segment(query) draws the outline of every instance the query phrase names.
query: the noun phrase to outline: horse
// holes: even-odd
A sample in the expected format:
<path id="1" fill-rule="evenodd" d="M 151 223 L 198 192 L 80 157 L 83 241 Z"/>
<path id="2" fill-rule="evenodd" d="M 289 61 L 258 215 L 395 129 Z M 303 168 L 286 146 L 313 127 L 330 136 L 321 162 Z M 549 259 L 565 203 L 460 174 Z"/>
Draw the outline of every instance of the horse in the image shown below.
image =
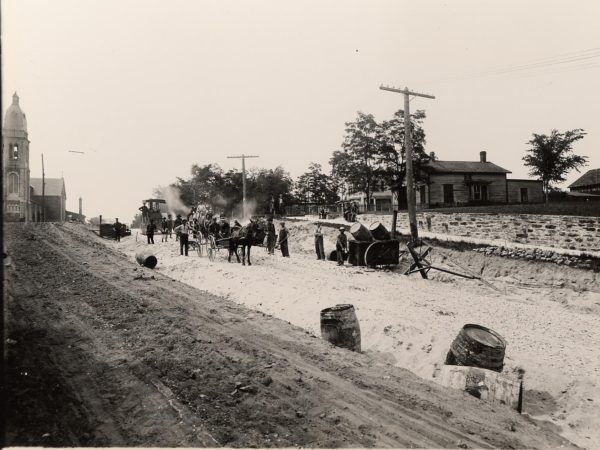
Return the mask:
<path id="1" fill-rule="evenodd" d="M 240 228 L 234 228 L 229 239 L 229 252 L 228 261 L 231 262 L 231 257 L 234 253 L 239 264 L 240 261 L 244 265 L 246 265 L 246 248 L 248 265 L 251 265 L 250 256 L 250 248 L 254 245 L 262 244 L 266 234 L 264 224 L 257 221 L 250 220 L 250 223 Z M 242 252 L 242 260 L 240 260 L 237 250 L 239 245 L 241 246 Z"/>

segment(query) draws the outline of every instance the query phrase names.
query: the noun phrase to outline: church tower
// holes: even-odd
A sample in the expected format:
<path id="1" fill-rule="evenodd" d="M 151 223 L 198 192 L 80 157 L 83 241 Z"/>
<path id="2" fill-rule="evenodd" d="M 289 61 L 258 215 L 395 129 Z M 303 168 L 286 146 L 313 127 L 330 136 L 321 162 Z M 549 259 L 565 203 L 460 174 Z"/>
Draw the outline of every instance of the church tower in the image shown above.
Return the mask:
<path id="1" fill-rule="evenodd" d="M 15 93 L 11 104 L 6 113 L 2 129 L 2 147 L 4 172 L 3 176 L 4 218 L 8 221 L 25 221 L 30 219 L 31 197 L 29 159 L 29 144 L 26 117 L 19 105 L 19 96 Z"/>

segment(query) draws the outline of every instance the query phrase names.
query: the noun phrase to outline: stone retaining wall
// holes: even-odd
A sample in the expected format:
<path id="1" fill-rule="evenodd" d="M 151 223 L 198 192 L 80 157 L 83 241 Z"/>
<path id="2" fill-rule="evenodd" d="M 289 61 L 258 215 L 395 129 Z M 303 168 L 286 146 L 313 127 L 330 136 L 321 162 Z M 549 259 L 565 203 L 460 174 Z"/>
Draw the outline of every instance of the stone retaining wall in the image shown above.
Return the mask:
<path id="1" fill-rule="evenodd" d="M 436 233 L 470 237 L 488 240 L 504 240 L 508 242 L 520 243 L 540 246 L 585 251 L 600 252 L 600 218 L 575 216 L 527 215 L 523 214 L 513 215 L 499 214 L 465 213 L 456 214 L 424 212 L 417 214 L 419 229 Z M 407 213 L 402 212 L 398 218 L 398 228 L 409 228 Z"/>

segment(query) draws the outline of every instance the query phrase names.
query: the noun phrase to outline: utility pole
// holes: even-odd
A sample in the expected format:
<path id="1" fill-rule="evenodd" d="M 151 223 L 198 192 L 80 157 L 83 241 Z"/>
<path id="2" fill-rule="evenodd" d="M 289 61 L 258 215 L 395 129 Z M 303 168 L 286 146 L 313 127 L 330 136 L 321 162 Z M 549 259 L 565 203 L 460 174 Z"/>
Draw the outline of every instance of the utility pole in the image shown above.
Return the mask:
<path id="1" fill-rule="evenodd" d="M 406 176 L 407 198 L 408 212 L 412 241 L 415 242 L 418 240 L 418 232 L 416 216 L 416 197 L 414 189 L 413 160 L 412 162 L 412 142 L 411 135 L 409 103 L 410 101 L 409 96 L 412 95 L 417 97 L 421 97 L 435 99 L 435 96 L 410 91 L 407 87 L 400 89 L 381 85 L 379 89 L 394 92 L 404 94 L 404 110 L 405 132 L 406 166 Z"/>
<path id="2" fill-rule="evenodd" d="M 239 156 L 229 156 L 226 158 L 233 159 L 242 159 L 242 174 L 243 190 L 242 215 L 242 219 L 246 219 L 246 182 L 245 159 L 248 158 L 257 158 L 260 156 L 254 155 L 245 155 L 243 154 Z"/>
<path id="3" fill-rule="evenodd" d="M 44 160 L 43 153 L 41 154 L 42 164 L 42 222 L 45 222 L 45 177 L 44 164 Z"/>

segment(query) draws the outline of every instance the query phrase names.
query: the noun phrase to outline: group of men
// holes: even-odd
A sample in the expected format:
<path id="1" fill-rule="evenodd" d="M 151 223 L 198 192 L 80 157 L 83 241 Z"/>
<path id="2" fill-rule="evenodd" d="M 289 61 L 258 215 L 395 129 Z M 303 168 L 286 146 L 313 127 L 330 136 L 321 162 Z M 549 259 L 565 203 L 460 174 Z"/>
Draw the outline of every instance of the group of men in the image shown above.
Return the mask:
<path id="1" fill-rule="evenodd" d="M 273 223 L 273 217 L 268 217 L 265 231 L 266 233 L 266 243 L 267 253 L 270 255 L 274 255 L 275 248 L 280 248 L 283 257 L 289 257 L 289 232 L 285 225 L 285 222 L 280 222 L 280 229 L 278 234 L 276 231 L 275 226 Z"/>
<path id="2" fill-rule="evenodd" d="M 336 258 L 339 266 L 343 265 L 348 253 L 348 239 L 345 233 L 345 227 L 339 227 L 339 233 L 336 238 Z M 324 249 L 324 243 L 322 227 L 320 223 L 315 222 L 316 228 L 314 235 L 315 239 L 315 250 L 318 260 L 326 260 L 326 257 Z"/>

